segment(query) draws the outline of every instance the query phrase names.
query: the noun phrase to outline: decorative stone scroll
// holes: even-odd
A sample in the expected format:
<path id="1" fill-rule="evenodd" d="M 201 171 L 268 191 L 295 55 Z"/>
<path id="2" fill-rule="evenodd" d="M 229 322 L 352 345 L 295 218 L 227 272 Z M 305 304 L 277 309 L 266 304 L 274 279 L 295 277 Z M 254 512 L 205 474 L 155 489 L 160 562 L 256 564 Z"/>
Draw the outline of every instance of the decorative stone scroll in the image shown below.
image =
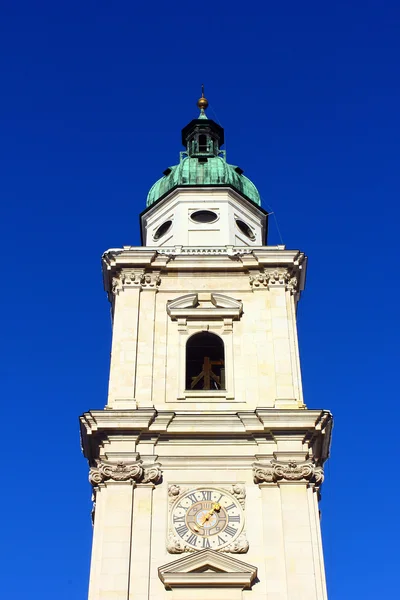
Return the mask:
<path id="1" fill-rule="evenodd" d="M 150 272 L 146 273 L 143 269 L 123 269 L 116 274 L 112 279 L 112 293 L 115 294 L 127 287 L 140 287 L 141 289 L 152 288 L 156 289 L 161 284 L 161 278 L 158 272 Z"/>
<path id="2" fill-rule="evenodd" d="M 250 275 L 250 284 L 253 289 L 255 288 L 268 287 L 269 289 L 272 287 L 284 286 L 286 290 L 293 294 L 298 291 L 298 277 L 292 270 L 284 269 L 264 269 L 263 271 L 255 275 Z"/>
<path id="3" fill-rule="evenodd" d="M 255 483 L 277 483 L 280 481 L 306 481 L 314 484 L 318 488 L 322 484 L 324 477 L 323 468 L 315 465 L 313 461 L 307 461 L 299 463 L 293 460 L 286 463 L 280 462 L 272 459 L 269 463 L 253 463 L 253 475 Z"/>
<path id="4" fill-rule="evenodd" d="M 90 482 L 94 487 L 109 480 L 119 482 L 128 481 L 138 483 L 151 483 L 156 484 L 160 482 L 162 477 L 161 465 L 158 462 L 146 468 L 141 460 L 134 463 L 128 464 L 123 462 L 113 463 L 108 463 L 97 459 L 95 467 L 90 468 L 89 477 Z"/>

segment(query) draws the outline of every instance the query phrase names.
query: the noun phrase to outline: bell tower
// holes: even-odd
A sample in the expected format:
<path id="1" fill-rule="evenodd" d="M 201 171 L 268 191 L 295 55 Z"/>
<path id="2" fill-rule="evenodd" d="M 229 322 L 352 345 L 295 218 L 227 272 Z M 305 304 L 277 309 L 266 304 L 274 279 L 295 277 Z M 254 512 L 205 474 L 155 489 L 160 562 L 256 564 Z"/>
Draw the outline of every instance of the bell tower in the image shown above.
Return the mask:
<path id="1" fill-rule="evenodd" d="M 183 150 L 178 164 L 167 168 L 149 192 L 145 209 L 140 216 L 142 245 L 106 250 L 102 258 L 104 284 L 112 309 L 112 345 L 108 399 L 104 410 L 91 410 L 80 417 L 83 452 L 89 463 L 89 479 L 93 487 L 93 543 L 88 600 L 262 600 L 327 600 L 318 506 L 324 463 L 329 455 L 332 421 L 329 411 L 308 409 L 303 400 L 295 311 L 304 287 L 307 259 L 302 251 L 267 245 L 267 212 L 262 208 L 258 190 L 240 168 L 226 161 L 223 128 L 205 115 L 208 103 L 203 92 L 198 104 L 201 113 L 182 130 Z"/>

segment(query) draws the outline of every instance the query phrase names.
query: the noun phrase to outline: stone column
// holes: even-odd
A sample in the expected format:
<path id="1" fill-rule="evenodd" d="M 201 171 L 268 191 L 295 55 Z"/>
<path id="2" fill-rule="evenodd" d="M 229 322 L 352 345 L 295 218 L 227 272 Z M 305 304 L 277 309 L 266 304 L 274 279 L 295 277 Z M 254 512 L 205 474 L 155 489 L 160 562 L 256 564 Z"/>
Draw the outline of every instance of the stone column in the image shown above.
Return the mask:
<path id="1" fill-rule="evenodd" d="M 135 490 L 133 508 L 132 531 L 131 535 L 132 543 L 130 561 L 129 591 L 128 600 L 148 600 L 149 596 L 151 555 L 152 499 L 154 484 L 139 484 Z"/>
<path id="2" fill-rule="evenodd" d="M 276 392 L 276 398 L 279 402 L 286 401 L 294 402 L 295 397 L 293 383 L 293 378 L 289 332 L 288 317 L 286 303 L 286 291 L 284 285 L 278 285 L 275 287 L 270 288 L 272 321 L 271 322 L 275 360 Z"/>
<path id="3" fill-rule="evenodd" d="M 130 408 L 136 408 L 134 389 L 134 381 L 136 368 L 140 286 L 144 276 L 144 270 L 121 270 L 113 279 L 112 291 L 114 295 L 114 312 L 109 386 L 108 407 L 125 409 Z"/>
<path id="4" fill-rule="evenodd" d="M 96 490 L 96 504 L 90 584 L 89 585 L 89 600 L 107 600 L 111 597 L 115 600 L 127 600 L 127 592 L 129 577 L 129 563 L 131 540 L 131 531 L 133 492 L 133 483 L 128 481 L 120 482 L 113 482 L 102 483 Z"/>
<path id="5" fill-rule="evenodd" d="M 291 352 L 292 368 L 294 392 L 295 398 L 298 402 L 300 406 L 304 406 L 301 374 L 297 327 L 296 307 L 294 291 L 290 289 L 286 294 L 287 313 L 288 317 L 289 339 Z"/>
<path id="6" fill-rule="evenodd" d="M 135 396 L 138 406 L 152 406 L 152 401 L 153 369 L 154 357 L 155 308 L 157 287 L 160 282 L 160 277 L 158 273 L 146 273 L 141 286 L 139 314 L 139 324 L 137 350 L 137 356 L 135 386 Z"/>
<path id="7" fill-rule="evenodd" d="M 315 490 L 313 485 L 309 485 L 307 490 L 310 516 L 313 552 L 315 569 L 315 573 L 317 592 L 317 597 L 322 599 L 327 600 L 326 580 L 324 562 L 322 540 L 321 534 L 320 519 L 318 501 L 318 492 Z"/>
<path id="8" fill-rule="evenodd" d="M 116 463 L 98 459 L 90 470 L 89 479 L 94 487 L 96 505 L 89 600 L 148 600 L 152 507 L 152 491 L 155 484 L 161 481 L 162 475 L 159 463 L 150 463 L 146 467 L 141 459 L 130 463 L 120 462 Z"/>
<path id="9" fill-rule="evenodd" d="M 265 584 L 268 598 L 270 594 L 275 600 L 287 600 L 288 596 L 286 580 L 286 574 L 285 551 L 282 516 L 281 495 L 279 487 L 275 484 L 263 483 L 259 485 L 261 490 L 262 502 L 263 528 L 263 544 L 265 556 L 265 573 L 266 579 Z"/>
<path id="10" fill-rule="evenodd" d="M 316 582 L 317 576 L 315 569 L 308 500 L 307 493 L 307 484 L 302 482 L 279 482 L 280 492 L 281 490 L 283 531 L 286 563 L 288 565 L 287 576 L 288 600 L 322 600 L 323 596 L 318 595 Z"/>
<path id="11" fill-rule="evenodd" d="M 274 574 L 268 559 L 268 536 L 276 536 L 277 544 L 277 557 L 283 545 L 284 562 L 276 566 L 280 569 L 279 581 L 284 580 L 283 564 L 285 565 L 286 595 L 282 595 L 282 600 L 326 600 L 326 591 L 324 581 L 322 550 L 319 530 L 318 515 L 317 490 L 323 479 L 323 469 L 310 460 L 298 462 L 293 459 L 283 461 L 273 460 L 253 464 L 254 481 L 265 486 L 265 502 L 264 529 L 267 546 L 266 566 L 267 572 L 267 588 L 273 583 Z M 272 519 L 276 518 L 275 530 L 271 530 L 270 515 L 267 510 L 272 511 Z M 285 594 L 283 588 L 280 593 Z"/>
<path id="12" fill-rule="evenodd" d="M 291 269 L 267 269 L 249 278 L 253 290 L 267 288 L 269 292 L 272 338 L 274 357 L 275 389 L 275 408 L 296 408 L 303 405 L 300 380 L 300 371 L 297 341 L 297 333 L 295 329 L 295 317 L 293 296 L 298 290 L 298 275 Z"/>

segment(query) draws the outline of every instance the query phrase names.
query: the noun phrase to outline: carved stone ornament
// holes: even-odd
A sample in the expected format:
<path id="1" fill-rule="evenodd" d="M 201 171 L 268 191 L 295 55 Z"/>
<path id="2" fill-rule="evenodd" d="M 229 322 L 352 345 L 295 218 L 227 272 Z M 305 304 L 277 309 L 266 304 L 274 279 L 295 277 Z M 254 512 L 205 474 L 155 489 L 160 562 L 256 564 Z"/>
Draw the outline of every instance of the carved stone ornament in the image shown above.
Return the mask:
<path id="1" fill-rule="evenodd" d="M 109 480 L 118 482 L 129 481 L 139 483 L 151 483 L 155 484 L 160 482 L 162 477 L 162 473 L 159 462 L 145 468 L 142 461 L 138 461 L 134 463 L 129 464 L 121 462 L 115 464 L 97 460 L 96 467 L 90 468 L 89 477 L 90 482 L 94 487 Z"/>
<path id="2" fill-rule="evenodd" d="M 173 484 L 168 486 L 168 493 L 169 501 L 170 503 L 174 503 L 175 501 L 182 492 L 183 491 L 179 485 L 178 485 Z"/>
<path id="3" fill-rule="evenodd" d="M 225 546 L 221 551 L 228 553 L 237 553 L 242 554 L 247 553 L 249 548 L 249 544 L 246 535 L 244 531 L 233 543 L 228 546 Z"/>
<path id="4" fill-rule="evenodd" d="M 166 548 L 169 553 L 174 554 L 180 554 L 184 552 L 196 552 L 196 549 L 183 541 L 182 539 L 170 532 L 168 536 Z"/>
<path id="5" fill-rule="evenodd" d="M 298 277 L 293 271 L 286 269 L 263 269 L 265 270 L 255 275 L 250 275 L 250 283 L 253 289 L 255 288 L 268 287 L 268 288 L 281 286 L 285 286 L 285 289 L 289 291 L 293 294 L 298 291 Z"/>
<path id="6" fill-rule="evenodd" d="M 186 543 L 182 539 L 170 532 L 167 541 L 167 551 L 172 554 L 181 554 L 185 552 L 197 552 L 198 550 Z M 215 551 L 220 552 L 238 554 L 244 554 L 248 552 L 249 544 L 245 532 L 243 532 L 233 543 Z"/>
<path id="7" fill-rule="evenodd" d="M 156 288 L 160 285 L 161 279 L 159 273 L 155 272 L 147 273 L 140 269 L 123 269 L 112 278 L 112 293 L 115 294 L 127 287 Z"/>
<path id="8" fill-rule="evenodd" d="M 269 463 L 253 463 L 253 475 L 255 483 L 276 483 L 280 481 L 306 481 L 310 483 L 314 483 L 317 488 L 322 484 L 324 477 L 323 468 L 315 465 L 312 461 L 298 463 L 294 460 L 283 463 L 272 459 Z"/>
<path id="9" fill-rule="evenodd" d="M 234 484 L 232 487 L 231 492 L 237 499 L 241 505 L 244 510 L 245 508 L 245 501 L 246 495 L 245 486 L 240 484 Z"/>

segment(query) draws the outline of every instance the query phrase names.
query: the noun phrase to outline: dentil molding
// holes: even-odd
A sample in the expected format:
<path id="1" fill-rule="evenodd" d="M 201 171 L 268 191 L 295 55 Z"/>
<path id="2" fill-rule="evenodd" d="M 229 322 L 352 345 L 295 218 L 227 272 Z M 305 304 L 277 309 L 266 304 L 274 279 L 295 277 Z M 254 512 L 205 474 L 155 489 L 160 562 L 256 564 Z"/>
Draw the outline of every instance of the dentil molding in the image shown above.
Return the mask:
<path id="1" fill-rule="evenodd" d="M 91 467 L 89 473 L 89 481 L 94 486 L 110 481 L 121 482 L 133 482 L 142 484 L 147 483 L 158 484 L 162 478 L 161 464 L 155 463 L 146 467 L 141 460 L 131 463 L 117 462 L 119 463 L 111 463 L 100 460 L 96 460 L 96 467 Z"/>
<path id="2" fill-rule="evenodd" d="M 314 483 L 317 488 L 322 484 L 324 477 L 323 468 L 315 465 L 313 461 L 307 461 L 299 463 L 293 460 L 289 461 L 285 463 L 280 461 L 272 460 L 267 463 L 263 463 L 257 462 L 253 463 L 253 477 L 255 483 L 277 483 L 283 481 L 294 482 L 294 481 Z"/>

